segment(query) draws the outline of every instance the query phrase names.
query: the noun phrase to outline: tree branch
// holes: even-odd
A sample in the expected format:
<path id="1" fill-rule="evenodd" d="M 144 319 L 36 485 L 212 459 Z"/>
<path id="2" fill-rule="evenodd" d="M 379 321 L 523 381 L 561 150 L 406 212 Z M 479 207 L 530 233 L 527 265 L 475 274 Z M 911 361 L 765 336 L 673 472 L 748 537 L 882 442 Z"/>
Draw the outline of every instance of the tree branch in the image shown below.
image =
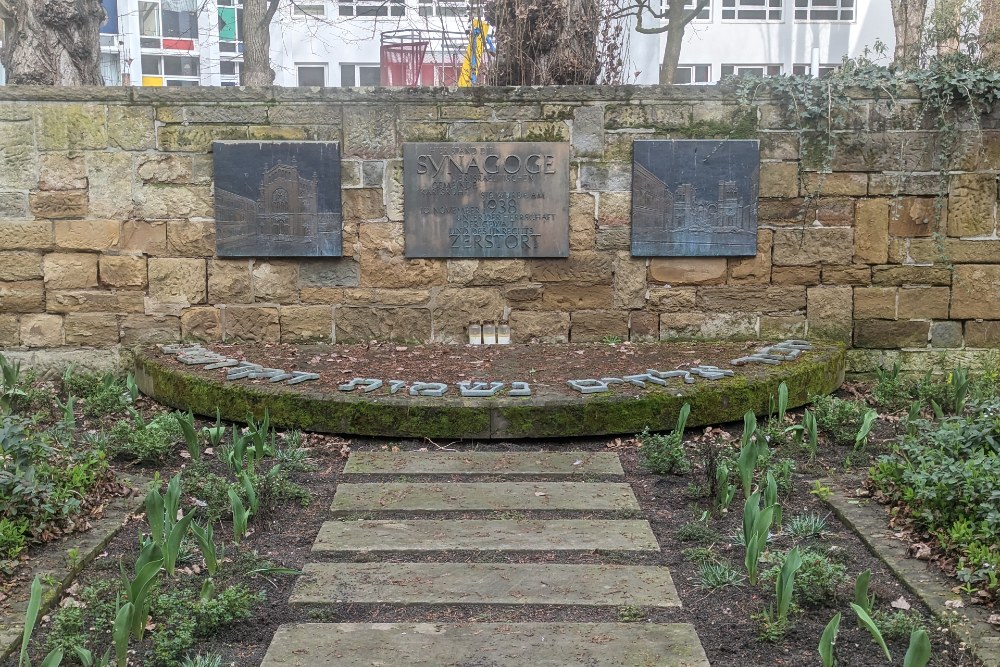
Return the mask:
<path id="1" fill-rule="evenodd" d="M 278 8 L 280 0 L 269 0 L 267 9 L 263 17 L 263 21 L 264 25 L 269 26 Z"/>

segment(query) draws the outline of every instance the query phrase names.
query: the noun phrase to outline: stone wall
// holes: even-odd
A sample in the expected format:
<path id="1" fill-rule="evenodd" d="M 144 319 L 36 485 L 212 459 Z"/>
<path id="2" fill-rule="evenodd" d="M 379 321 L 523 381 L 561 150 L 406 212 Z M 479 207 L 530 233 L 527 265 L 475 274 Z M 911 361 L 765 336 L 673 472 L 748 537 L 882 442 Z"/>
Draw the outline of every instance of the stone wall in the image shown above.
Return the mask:
<path id="1" fill-rule="evenodd" d="M 733 138 L 760 137 L 762 153 L 758 256 L 747 259 L 643 259 L 629 256 L 631 143 L 634 139 L 725 136 L 736 121 L 737 103 L 724 90 L 691 87 L 348 91 L 335 89 L 0 89 L 0 348 L 111 347 L 182 340 L 287 342 L 386 339 L 459 342 L 470 322 L 508 320 L 514 341 L 598 341 L 609 335 L 632 340 L 816 336 L 852 342 L 856 369 L 886 358 L 885 350 L 952 351 L 995 347 L 1000 339 L 1000 241 L 996 234 L 997 172 L 1000 168 L 1000 132 L 985 131 L 985 151 L 970 151 L 960 171 L 940 177 L 935 133 L 886 116 L 882 102 L 857 100 L 867 113 L 857 127 L 838 133 L 830 174 L 818 173 L 774 102 L 758 101 L 758 128 L 737 125 Z M 407 141 L 561 140 L 571 143 L 570 258 L 563 260 L 407 260 L 403 257 L 402 144 Z M 344 258 L 325 260 L 221 260 L 214 257 L 211 141 L 216 139 L 335 140 L 343 143 Z"/>

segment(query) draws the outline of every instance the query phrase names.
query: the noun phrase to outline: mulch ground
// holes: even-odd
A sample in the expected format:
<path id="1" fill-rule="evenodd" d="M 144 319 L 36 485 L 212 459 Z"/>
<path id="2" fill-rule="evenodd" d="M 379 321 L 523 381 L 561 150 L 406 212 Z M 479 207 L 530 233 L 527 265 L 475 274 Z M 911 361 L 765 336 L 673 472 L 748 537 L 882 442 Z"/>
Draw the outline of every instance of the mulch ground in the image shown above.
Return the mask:
<path id="1" fill-rule="evenodd" d="M 567 380 L 595 379 L 645 373 L 647 369 L 666 371 L 708 364 L 732 370 L 731 360 L 755 351 L 770 343 L 753 341 L 734 343 L 650 343 L 537 345 L 523 344 L 501 345 L 398 345 L 389 343 L 323 346 L 279 344 L 263 345 L 205 345 L 209 349 L 232 358 L 274 368 L 319 373 L 321 379 L 286 388 L 307 391 L 336 392 L 338 386 L 356 377 L 413 382 L 441 382 L 452 385 L 462 381 L 528 382 L 535 388 L 559 393 L 579 395 L 566 385 Z M 184 365 L 171 356 L 154 353 L 164 364 L 221 380 L 225 379 L 227 369 L 205 370 L 198 366 Z M 643 390 L 633 385 L 615 385 L 615 393 L 638 394 Z M 268 380 L 239 380 L 249 384 L 268 385 Z"/>

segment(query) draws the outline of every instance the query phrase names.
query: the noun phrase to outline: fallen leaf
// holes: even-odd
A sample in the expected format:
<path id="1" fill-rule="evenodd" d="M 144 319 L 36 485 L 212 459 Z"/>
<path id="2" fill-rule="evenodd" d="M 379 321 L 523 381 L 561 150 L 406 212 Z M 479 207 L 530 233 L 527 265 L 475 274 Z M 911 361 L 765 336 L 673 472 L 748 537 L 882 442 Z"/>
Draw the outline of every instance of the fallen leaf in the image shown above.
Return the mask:
<path id="1" fill-rule="evenodd" d="M 944 605 L 948 608 L 953 609 L 961 608 L 965 606 L 962 600 L 946 600 Z"/>
<path id="2" fill-rule="evenodd" d="M 988 617 L 988 621 L 991 625 L 1000 626 L 1000 614 L 993 614 Z"/>
<path id="3" fill-rule="evenodd" d="M 891 602 L 890 605 L 893 609 L 907 610 L 911 609 L 911 606 L 902 595 L 898 599 Z"/>

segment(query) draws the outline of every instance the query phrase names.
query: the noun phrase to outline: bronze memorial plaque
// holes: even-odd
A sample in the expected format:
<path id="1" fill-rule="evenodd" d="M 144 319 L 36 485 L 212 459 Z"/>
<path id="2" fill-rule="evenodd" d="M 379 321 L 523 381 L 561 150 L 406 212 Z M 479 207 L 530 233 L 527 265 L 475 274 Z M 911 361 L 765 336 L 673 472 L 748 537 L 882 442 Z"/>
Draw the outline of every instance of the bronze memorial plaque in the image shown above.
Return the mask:
<path id="1" fill-rule="evenodd" d="M 342 228 L 340 156 L 338 142 L 238 141 L 213 143 L 213 162 L 215 185 L 216 249 L 218 257 L 338 257 L 342 255 Z"/>
<path id="2" fill-rule="evenodd" d="M 404 211 L 405 255 L 409 257 L 438 258 L 531 258 L 568 256 L 569 148 L 568 143 L 501 142 L 493 143 L 404 143 Z"/>
<path id="3" fill-rule="evenodd" d="M 759 188 L 759 143 L 754 140 L 638 140 L 633 143 L 632 218 L 632 256 L 752 256 L 756 254 L 757 220 L 757 204 Z"/>

